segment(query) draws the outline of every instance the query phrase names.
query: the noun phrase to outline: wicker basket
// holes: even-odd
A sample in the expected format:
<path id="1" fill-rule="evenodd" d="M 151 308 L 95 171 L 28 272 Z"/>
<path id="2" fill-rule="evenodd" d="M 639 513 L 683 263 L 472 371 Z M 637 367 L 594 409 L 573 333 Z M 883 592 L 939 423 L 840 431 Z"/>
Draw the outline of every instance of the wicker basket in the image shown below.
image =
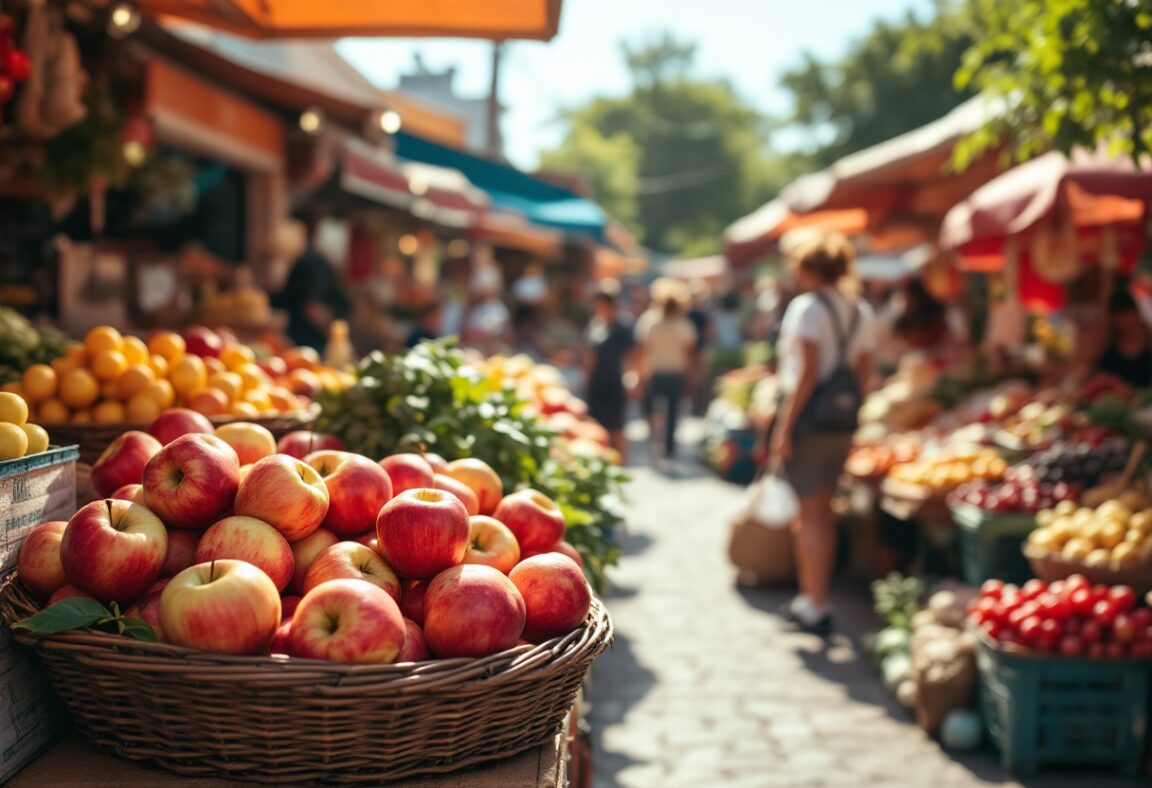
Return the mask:
<path id="1" fill-rule="evenodd" d="M 1081 574 L 1094 584 L 1116 585 L 1121 584 L 1130 586 L 1139 593 L 1152 591 L 1152 566 L 1144 565 L 1133 567 L 1107 566 L 1089 566 L 1080 561 L 1066 559 L 1059 555 L 1041 550 L 1032 544 L 1025 544 L 1023 550 L 1036 576 L 1041 579 L 1049 582 L 1066 578 L 1073 574 Z"/>
<path id="2" fill-rule="evenodd" d="M 595 600 L 586 623 L 570 634 L 533 646 L 522 646 L 482 659 L 454 659 L 402 665 L 353 665 L 301 659 L 225 656 L 87 631 L 37 637 L 17 629 L 16 638 L 38 652 L 82 733 L 98 746 L 128 759 L 150 761 L 181 775 L 223 777 L 269 783 L 378 784 L 423 775 L 443 774 L 516 754 L 549 741 L 559 732 L 592 661 L 612 643 L 611 621 L 602 605 Z M 8 624 L 34 613 L 39 607 L 12 575 L 0 587 L 0 613 Z"/>
<path id="3" fill-rule="evenodd" d="M 100 425 L 84 424 L 76 425 L 63 423 L 46 425 L 54 443 L 61 445 L 77 445 L 80 450 L 80 463 L 93 464 L 108 445 L 125 432 L 132 430 L 147 431 L 149 425 L 129 423 Z M 269 429 L 277 440 L 292 431 L 308 429 L 319 415 L 320 407 L 315 403 L 306 408 L 290 413 L 256 417 L 220 416 L 209 419 L 216 425 L 237 421 L 246 421 L 259 424 Z"/>

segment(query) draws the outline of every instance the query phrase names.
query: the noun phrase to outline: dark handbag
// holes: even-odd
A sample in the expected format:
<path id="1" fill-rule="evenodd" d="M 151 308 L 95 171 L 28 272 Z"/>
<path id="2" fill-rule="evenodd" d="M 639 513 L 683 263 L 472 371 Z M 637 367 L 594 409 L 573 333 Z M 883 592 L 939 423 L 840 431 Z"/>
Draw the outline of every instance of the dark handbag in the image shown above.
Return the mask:
<path id="1" fill-rule="evenodd" d="M 857 375 L 847 362 L 847 345 L 859 325 L 860 314 L 859 305 L 855 306 L 851 324 L 846 331 L 842 327 L 837 312 L 824 294 L 818 291 L 814 294 L 828 312 L 837 335 L 837 356 L 835 366 L 830 376 L 818 384 L 797 419 L 797 426 L 802 431 L 825 433 L 850 433 L 855 431 L 859 422 L 859 411 L 863 403 L 863 390 Z"/>

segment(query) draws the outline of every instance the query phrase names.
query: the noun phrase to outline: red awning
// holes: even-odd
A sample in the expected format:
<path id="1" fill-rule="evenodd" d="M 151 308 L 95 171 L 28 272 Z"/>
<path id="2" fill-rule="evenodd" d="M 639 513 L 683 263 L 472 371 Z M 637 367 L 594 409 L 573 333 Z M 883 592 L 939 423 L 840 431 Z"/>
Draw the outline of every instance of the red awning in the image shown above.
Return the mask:
<path id="1" fill-rule="evenodd" d="M 809 214 L 798 214 L 791 211 L 783 200 L 777 199 L 767 203 L 756 211 L 730 225 L 724 233 L 725 256 L 735 266 L 746 265 L 770 253 L 782 235 L 791 230 L 801 228 L 810 228 L 853 235 L 863 232 L 867 228 L 868 216 L 866 211 L 855 209 L 831 211 L 820 211 Z"/>

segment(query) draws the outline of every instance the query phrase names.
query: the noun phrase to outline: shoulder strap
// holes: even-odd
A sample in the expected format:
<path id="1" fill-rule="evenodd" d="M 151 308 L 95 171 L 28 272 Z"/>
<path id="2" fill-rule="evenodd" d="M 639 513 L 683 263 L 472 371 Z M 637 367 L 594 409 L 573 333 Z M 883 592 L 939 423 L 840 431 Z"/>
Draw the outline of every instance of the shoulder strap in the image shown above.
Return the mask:
<path id="1" fill-rule="evenodd" d="M 842 366 L 845 362 L 845 356 L 850 339 L 857 329 L 860 318 L 860 309 L 857 303 L 852 304 L 853 316 L 846 332 L 843 327 L 837 311 L 824 292 L 817 290 L 813 293 L 827 311 L 832 322 L 837 340 L 837 359 L 836 366 Z"/>

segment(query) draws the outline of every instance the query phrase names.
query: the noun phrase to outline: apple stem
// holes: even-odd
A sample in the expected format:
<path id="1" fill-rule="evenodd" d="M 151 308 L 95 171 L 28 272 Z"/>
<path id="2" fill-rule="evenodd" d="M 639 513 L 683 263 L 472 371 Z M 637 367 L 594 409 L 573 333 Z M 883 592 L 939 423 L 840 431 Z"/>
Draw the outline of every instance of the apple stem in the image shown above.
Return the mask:
<path id="1" fill-rule="evenodd" d="M 108 516 L 110 521 L 112 518 L 112 499 L 105 499 L 106 507 Z"/>
<path id="2" fill-rule="evenodd" d="M 210 568 L 209 581 L 213 582 L 215 578 L 214 575 L 215 569 L 216 559 L 213 559 L 210 563 Z"/>

